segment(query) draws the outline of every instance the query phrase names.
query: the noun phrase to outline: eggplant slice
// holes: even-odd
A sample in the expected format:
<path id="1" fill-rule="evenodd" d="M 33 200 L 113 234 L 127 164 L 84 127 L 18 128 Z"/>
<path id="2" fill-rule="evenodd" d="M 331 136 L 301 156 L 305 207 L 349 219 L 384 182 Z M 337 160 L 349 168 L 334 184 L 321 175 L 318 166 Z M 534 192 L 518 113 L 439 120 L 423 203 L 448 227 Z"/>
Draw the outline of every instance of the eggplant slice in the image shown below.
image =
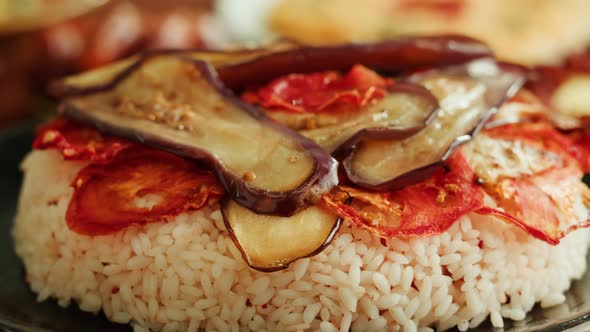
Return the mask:
<path id="1" fill-rule="evenodd" d="M 462 65 L 439 70 L 437 69 L 413 75 L 407 80 L 423 85 L 438 98 L 441 108 L 424 129 L 409 137 L 398 139 L 366 139 L 360 142 L 344 160 L 342 164 L 349 179 L 359 186 L 373 190 L 385 191 L 398 189 L 418 182 L 428 177 L 440 168 L 457 147 L 471 140 L 494 114 L 502 103 L 513 96 L 520 88 L 524 81 L 524 75 L 518 71 L 503 69 L 490 59 L 482 59 Z"/>
<path id="2" fill-rule="evenodd" d="M 64 115 L 96 127 L 98 130 L 168 151 L 184 157 L 205 162 L 213 168 L 227 192 L 235 201 L 256 212 L 284 216 L 288 216 L 315 203 L 337 183 L 337 162 L 313 141 L 269 119 L 257 109 L 241 101 L 217 79 L 215 69 L 206 62 L 176 55 L 163 55 L 148 57 L 131 70 L 112 87 L 104 92 L 73 96 L 65 99 L 59 107 Z"/>
<path id="3" fill-rule="evenodd" d="M 259 57 L 233 65 L 225 65 L 218 68 L 220 78 L 228 87 L 236 91 L 241 91 L 246 88 L 265 83 L 277 77 L 293 73 L 305 73 L 318 72 L 327 70 L 346 71 L 356 64 L 361 64 L 379 72 L 387 74 L 397 74 L 426 67 L 430 68 L 462 63 L 479 58 L 492 56 L 491 50 L 484 44 L 477 40 L 468 37 L 455 35 L 443 35 L 441 36 L 422 36 L 399 38 L 376 43 L 364 43 L 314 47 L 310 46 L 269 53 Z"/>
<path id="4" fill-rule="evenodd" d="M 329 152 L 336 156 L 349 154 L 351 149 L 360 141 L 367 139 L 399 139 L 408 137 L 422 130 L 435 116 L 438 105 L 437 99 L 425 88 L 418 85 L 406 83 L 397 83 L 392 86 L 385 97 L 359 110 L 353 110 L 345 113 L 339 112 L 333 115 L 325 115 L 332 118 L 332 125 L 325 125 L 320 128 L 300 131 L 305 136 L 313 140 Z"/>
<path id="5" fill-rule="evenodd" d="M 244 49 L 229 51 L 209 51 L 205 50 L 201 51 L 157 50 L 150 51 L 118 61 L 108 65 L 59 80 L 51 82 L 48 88 L 48 93 L 55 98 L 62 98 L 77 95 L 89 94 L 106 91 L 111 89 L 150 58 L 166 55 L 176 55 L 191 59 L 205 61 L 217 68 L 223 66 L 227 66 L 249 61 L 267 54 L 292 48 L 296 45 L 288 43 L 280 43 L 268 48 L 252 49 Z"/>
<path id="6" fill-rule="evenodd" d="M 323 148 L 334 155 L 346 154 L 347 148 L 352 147 L 362 139 L 396 139 L 408 137 L 416 133 L 425 127 L 427 123 L 433 119 L 438 108 L 438 100 L 429 90 L 419 85 L 410 83 L 397 83 L 388 89 L 387 94 L 382 99 L 373 101 L 368 105 L 358 109 L 354 107 L 333 112 L 307 113 L 295 113 L 275 111 L 267 112 L 268 116 L 313 140 Z"/>
<path id="7" fill-rule="evenodd" d="M 444 36 L 425 36 L 401 38 L 378 43 L 354 44 L 315 47 L 309 46 L 304 47 L 289 43 L 278 44 L 268 48 L 227 51 L 195 51 L 157 50 L 116 62 L 110 65 L 51 83 L 48 89 L 50 95 L 57 98 L 94 93 L 111 89 L 149 58 L 165 54 L 176 54 L 196 60 L 206 61 L 214 66 L 225 86 L 236 91 L 269 81 L 274 78 L 291 73 L 305 73 L 328 70 L 346 70 L 359 63 L 379 71 L 393 74 L 425 67 L 435 67 L 461 63 L 478 58 L 491 56 L 492 52 L 486 45 L 477 40 L 468 37 L 453 35 Z"/>
<path id="8" fill-rule="evenodd" d="M 212 166 L 231 197 L 244 206 L 260 213 L 288 216 L 314 203 L 337 182 L 335 161 L 311 140 L 268 119 L 263 113 L 239 100 L 227 88 L 240 89 L 287 73 L 347 69 L 357 63 L 388 72 L 398 72 L 428 66 L 458 63 L 490 55 L 490 49 L 475 39 L 458 36 L 404 38 L 373 44 L 353 44 L 341 46 L 305 47 L 282 46 L 277 48 L 228 52 L 191 52 L 157 51 L 121 61 L 105 68 L 89 72 L 54 83 L 50 86 L 50 93 L 57 97 L 66 98 L 60 106 L 63 114 L 94 126 L 103 131 L 173 152 L 184 157 L 205 161 Z M 421 129 L 425 114 L 419 113 L 412 126 L 386 131 L 389 137 L 407 136 Z M 329 143 L 331 148 L 345 138 L 353 140 L 341 144 L 354 145 L 361 137 L 375 135 L 381 137 L 385 132 L 367 131 L 353 137 L 347 132 Z"/>
<path id="9" fill-rule="evenodd" d="M 270 272 L 287 268 L 289 264 L 298 259 L 312 256 L 318 253 L 330 243 L 337 233 L 341 220 L 337 215 L 320 205 L 310 207 L 289 217 L 281 217 L 257 214 L 226 198 L 220 203 L 225 224 L 233 241 L 241 252 L 243 257 L 249 266 L 259 271 Z"/>

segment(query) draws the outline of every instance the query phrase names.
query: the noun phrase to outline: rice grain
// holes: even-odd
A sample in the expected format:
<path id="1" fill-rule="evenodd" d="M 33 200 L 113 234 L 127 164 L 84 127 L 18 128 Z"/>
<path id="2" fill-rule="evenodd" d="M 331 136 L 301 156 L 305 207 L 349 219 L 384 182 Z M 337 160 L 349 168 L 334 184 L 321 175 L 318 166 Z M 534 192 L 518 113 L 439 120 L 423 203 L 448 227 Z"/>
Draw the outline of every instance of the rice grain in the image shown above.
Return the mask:
<path id="1" fill-rule="evenodd" d="M 40 302 L 53 297 L 64 307 L 75 301 L 82 310 L 96 313 L 101 310 L 113 321 L 132 324 L 134 331 L 196 331 L 203 327 L 207 330 L 305 330 L 348 331 L 383 330 L 431 332 L 433 326 L 439 329 L 456 326 L 461 330 L 478 326 L 489 317 L 493 327 L 503 327 L 505 318 L 521 320 L 537 301 L 546 308 L 563 303 L 572 280 L 580 278 L 586 269 L 586 254 L 590 241 L 590 231 L 582 228 L 563 238 L 560 245 L 552 246 L 532 238 L 517 227 L 490 217 L 475 215 L 464 216 L 445 233 L 427 238 L 387 240 L 385 247 L 373 235 L 345 224 L 331 245 L 318 255 L 297 261 L 285 270 L 272 273 L 257 272 L 247 266 L 225 230 L 218 205 L 177 216 L 166 222 L 131 227 L 112 235 L 92 237 L 75 234 L 67 228 L 64 217 L 72 191 L 69 184 L 82 165 L 63 161 L 59 155 L 51 151 L 34 151 L 24 163 L 25 181 L 13 233 L 17 253 L 23 260 L 30 286 Z M 57 205 L 47 209 L 43 202 L 57 198 Z M 40 186 L 48 190 L 33 190 Z"/>

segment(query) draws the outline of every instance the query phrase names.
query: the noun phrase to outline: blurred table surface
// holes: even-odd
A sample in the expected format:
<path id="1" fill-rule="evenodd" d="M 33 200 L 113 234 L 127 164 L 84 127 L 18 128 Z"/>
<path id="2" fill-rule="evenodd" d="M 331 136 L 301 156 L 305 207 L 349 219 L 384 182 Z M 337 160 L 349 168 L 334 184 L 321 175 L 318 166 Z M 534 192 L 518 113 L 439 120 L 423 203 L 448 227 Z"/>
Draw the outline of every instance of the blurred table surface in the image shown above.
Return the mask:
<path id="1" fill-rule="evenodd" d="M 23 31 L 15 32 L 15 29 L 0 31 L 0 130 L 33 116 L 47 114 L 55 111 L 55 103 L 45 95 L 45 86 L 49 80 L 98 66 L 115 59 L 126 56 L 146 48 L 170 47 L 185 48 L 193 48 L 200 45 L 195 23 L 200 17 L 211 10 L 212 0 L 110 0 L 86 13 L 57 22 L 49 21 L 36 29 L 30 29 L 31 25 Z M 49 3 L 47 11 L 59 11 L 60 0 L 39 0 Z M 72 0 L 61 0 L 66 3 Z M 184 38 L 179 40 L 178 34 Z"/>

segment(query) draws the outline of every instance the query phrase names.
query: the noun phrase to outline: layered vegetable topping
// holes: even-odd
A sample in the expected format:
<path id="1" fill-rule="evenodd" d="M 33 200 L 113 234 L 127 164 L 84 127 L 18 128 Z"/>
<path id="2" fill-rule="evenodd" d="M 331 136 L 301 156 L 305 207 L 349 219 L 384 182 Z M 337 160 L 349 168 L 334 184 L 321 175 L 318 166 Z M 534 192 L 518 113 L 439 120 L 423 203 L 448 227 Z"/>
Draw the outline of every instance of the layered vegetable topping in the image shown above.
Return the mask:
<path id="1" fill-rule="evenodd" d="M 60 118 L 41 128 L 34 146 L 39 149 L 58 149 L 65 159 L 87 162 L 71 185 L 74 191 L 66 217 L 71 230 L 86 235 L 108 234 L 129 226 L 163 220 L 220 201 L 227 231 L 251 267 L 264 271 L 281 270 L 297 259 L 318 253 L 334 238 L 342 221 L 366 229 L 381 238 L 430 236 L 446 231 L 457 219 L 468 213 L 491 215 L 518 226 L 540 240 L 555 244 L 572 229 L 588 226 L 590 191 L 581 181 L 582 174 L 590 169 L 589 135 L 582 128 L 572 133 L 561 132 L 553 126 L 554 114 L 531 93 L 521 89 L 527 69 L 495 62 L 484 45 L 468 38 L 444 36 L 403 39 L 376 44 L 333 47 L 296 47 L 229 53 L 169 53 L 145 55 L 58 82 L 51 87 L 62 99 Z M 113 207 L 107 211 L 98 208 L 106 203 Z"/>
<path id="2" fill-rule="evenodd" d="M 90 235 L 109 234 L 129 226 L 144 224 L 174 217 L 182 213 L 200 208 L 208 203 L 217 201 L 225 192 L 212 172 L 194 163 L 166 152 L 148 148 L 142 145 L 112 136 L 105 136 L 96 130 L 74 121 L 59 118 L 39 128 L 37 137 L 33 144 L 36 149 L 58 149 L 65 159 L 86 163 L 72 182 L 74 192 L 66 214 L 66 221 L 71 230 L 81 234 Z"/>
<path id="3" fill-rule="evenodd" d="M 471 62 L 462 66 L 442 69 L 414 75 L 411 79 L 429 89 L 440 100 L 440 110 L 424 129 L 412 136 L 404 139 L 377 139 L 364 141 L 342 162 L 350 180 L 356 184 L 370 189 L 383 190 L 398 189 L 426 178 L 442 165 L 458 146 L 470 140 L 480 126 L 488 120 L 502 103 L 516 92 L 522 83 L 519 74 L 501 70 L 494 63 L 487 60 Z"/>
<path id="4" fill-rule="evenodd" d="M 234 200 L 257 212 L 288 216 L 318 201 L 336 182 L 336 162 L 312 141 L 267 119 L 260 111 L 234 97 L 216 78 L 213 69 L 205 62 L 177 56 L 154 56 L 146 60 L 112 89 L 101 93 L 79 96 L 65 100 L 61 107 L 65 115 L 93 125 L 104 131 L 172 152 L 184 157 L 205 162 L 213 168 L 226 191 Z"/>

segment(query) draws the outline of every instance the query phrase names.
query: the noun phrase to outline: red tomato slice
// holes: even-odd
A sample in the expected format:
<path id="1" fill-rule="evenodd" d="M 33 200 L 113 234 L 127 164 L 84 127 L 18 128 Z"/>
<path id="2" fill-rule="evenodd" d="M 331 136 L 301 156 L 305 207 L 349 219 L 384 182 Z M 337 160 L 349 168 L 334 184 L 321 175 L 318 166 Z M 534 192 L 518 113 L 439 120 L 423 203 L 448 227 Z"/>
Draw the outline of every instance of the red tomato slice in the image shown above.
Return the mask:
<path id="1" fill-rule="evenodd" d="M 475 183 L 475 176 L 463 153 L 457 153 L 448 163 L 448 171 L 442 169 L 426 181 L 389 193 L 377 193 L 365 192 L 360 189 L 351 190 L 345 186 L 340 189 L 358 201 L 350 206 L 330 195 L 325 197 L 325 202 L 345 219 L 355 226 L 365 228 L 379 236 L 387 238 L 400 237 L 419 237 L 439 234 L 447 230 L 458 218 L 483 206 L 484 194 L 481 187 Z"/>
<path id="2" fill-rule="evenodd" d="M 138 225 L 165 220 L 187 211 L 199 209 L 209 201 L 219 198 L 224 192 L 213 174 L 194 163 L 165 152 L 141 147 L 133 147 L 108 162 L 99 164 L 91 164 L 82 169 L 73 182 L 74 192 L 67 210 L 66 219 L 69 228 L 76 233 L 88 235 L 110 234 L 132 225 Z"/>
<path id="3" fill-rule="evenodd" d="M 529 123 L 508 125 L 486 130 L 485 135 L 506 139 L 518 140 L 525 144 L 553 153 L 559 158 L 553 166 L 533 174 L 524 174 L 517 177 L 501 177 L 493 183 L 481 185 L 476 182 L 477 176 L 462 151 L 458 151 L 447 163 L 447 170 L 442 170 L 423 182 L 390 193 L 376 193 L 348 187 L 339 188 L 348 195 L 329 195 L 324 198 L 326 205 L 356 227 L 364 228 L 383 238 L 432 236 L 444 232 L 463 215 L 473 212 L 478 214 L 491 215 L 520 227 L 534 237 L 554 245 L 569 232 L 577 228 L 590 226 L 587 212 L 590 208 L 590 191 L 580 179 L 582 174 L 579 163 L 571 157 L 571 151 L 565 150 L 570 141 L 563 135 L 546 125 Z M 495 200 L 496 206 L 486 205 L 486 195 Z M 353 197 L 351 205 L 342 198 Z"/>
<path id="4" fill-rule="evenodd" d="M 396 233 L 403 237 L 440 234 L 450 228 L 454 222 L 462 216 L 478 208 L 483 204 L 484 196 L 480 186 L 476 182 L 476 176 L 462 153 L 457 153 L 448 163 L 449 172 L 442 170 L 432 178 L 422 183 L 402 189 L 391 194 L 391 198 L 401 203 L 404 207 L 400 225 Z"/>
<path id="5" fill-rule="evenodd" d="M 507 179 L 497 185 L 497 201 L 499 206 L 503 208 L 503 211 L 487 207 L 480 209 L 476 213 L 493 215 L 505 221 L 513 223 L 520 227 L 533 236 L 548 243 L 555 245 L 559 243 L 559 239 L 571 231 L 581 227 L 586 227 L 590 225 L 588 219 L 580 223 L 573 222 L 575 215 L 574 206 L 571 202 L 581 195 L 588 196 L 588 190 L 582 182 L 567 169 L 555 168 L 530 177 L 526 177 L 519 179 Z M 562 214 L 561 219 L 558 213 Z"/>
<path id="6" fill-rule="evenodd" d="M 332 111 L 344 106 L 359 108 L 364 106 L 373 99 L 379 99 L 385 96 L 387 87 L 393 84 L 393 81 L 382 77 L 375 72 L 361 65 L 355 65 L 344 77 L 336 72 L 328 72 L 305 74 L 292 74 L 278 78 L 262 88 L 244 93 L 242 97 L 249 103 L 258 104 L 269 110 L 280 111 L 288 111 L 300 113 L 310 112 L 314 113 L 326 111 Z"/>
<path id="7" fill-rule="evenodd" d="M 540 146 L 544 150 L 551 151 L 561 156 L 568 165 L 573 162 L 572 157 L 578 162 L 584 172 L 590 172 L 590 134 L 585 131 L 577 131 L 567 134 L 558 131 L 553 127 L 547 123 L 543 122 L 535 123 L 524 122 L 500 126 L 485 130 L 487 135 L 497 138 L 501 138 L 513 140 L 516 139 L 528 144 Z"/>
<path id="8" fill-rule="evenodd" d="M 128 148 L 134 144 L 126 140 L 110 136 L 104 136 L 96 130 L 68 119 L 62 118 L 57 118 L 37 129 L 37 136 L 33 144 L 33 148 L 41 150 L 50 149 L 56 149 L 60 151 L 65 160 L 74 160 L 100 162 L 104 162 L 113 158 L 120 152 Z"/>

